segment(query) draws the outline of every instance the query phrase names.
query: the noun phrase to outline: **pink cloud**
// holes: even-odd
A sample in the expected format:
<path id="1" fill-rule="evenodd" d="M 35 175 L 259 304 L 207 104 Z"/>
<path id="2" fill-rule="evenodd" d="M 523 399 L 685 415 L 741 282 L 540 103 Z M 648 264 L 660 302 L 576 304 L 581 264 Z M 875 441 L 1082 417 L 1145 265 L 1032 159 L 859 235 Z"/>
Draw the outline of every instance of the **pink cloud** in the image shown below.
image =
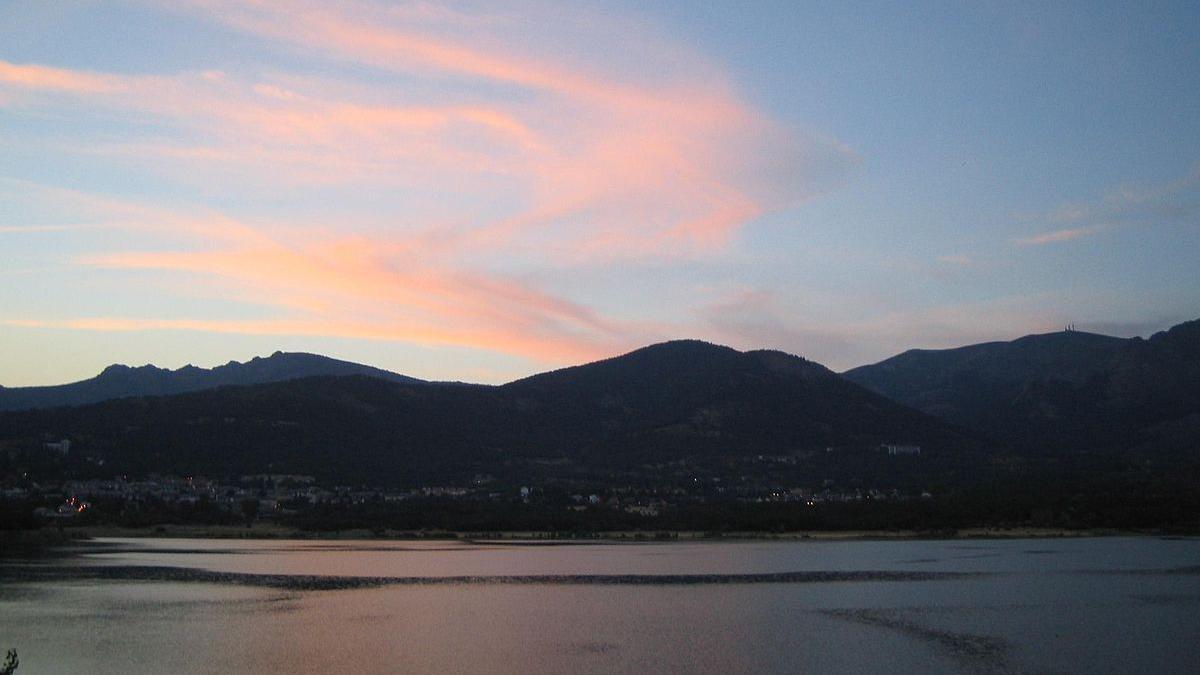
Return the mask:
<path id="1" fill-rule="evenodd" d="M 633 344 L 631 337 L 645 335 L 641 326 L 608 319 L 581 305 L 500 276 L 453 270 L 424 263 L 401 243 L 383 248 L 373 241 L 356 238 L 283 242 L 269 240 L 257 234 L 244 240 L 228 239 L 234 245 L 213 250 L 124 253 L 91 256 L 80 261 L 92 266 L 121 270 L 155 270 L 199 275 L 234 285 L 246 298 L 292 311 L 292 317 L 266 323 L 246 321 L 245 333 L 261 334 L 263 324 L 281 332 L 287 326 L 304 327 L 298 334 L 311 334 L 402 339 L 416 342 L 477 347 L 541 361 L 605 355 Z M 161 327 L 235 332 L 235 322 L 175 321 Z M 107 324 L 73 323 L 72 327 L 87 329 Z M 150 328 L 160 327 L 148 320 L 130 324 Z"/>
<path id="2" fill-rule="evenodd" d="M 32 64 L 16 64 L 0 59 L 0 84 L 23 89 L 80 94 L 107 94 L 121 91 L 123 87 L 121 80 L 115 76 L 55 68 Z"/>
<path id="3" fill-rule="evenodd" d="M 24 328 L 54 328 L 103 332 L 178 331 L 249 335 L 343 337 L 368 340 L 404 341 L 430 345 L 448 345 L 473 347 L 490 351 L 533 355 L 535 361 L 552 362 L 595 359 L 612 354 L 608 350 L 580 349 L 568 344 L 535 336 L 480 330 L 457 331 L 406 325 L 402 323 L 370 323 L 332 324 L 326 321 L 295 319 L 229 320 L 184 319 L 157 319 L 118 317 L 96 317 L 56 320 L 2 320 L 0 324 Z"/>
<path id="4" fill-rule="evenodd" d="M 667 39 L 640 33 L 632 48 L 627 35 L 598 22 L 578 32 L 592 43 L 592 53 L 574 53 L 568 39 L 557 53 L 523 37 L 502 8 L 483 16 L 431 5 L 420 12 L 371 3 L 345 3 L 197 0 L 184 9 L 281 50 L 350 65 L 352 74 L 335 82 L 306 73 L 241 67 L 149 75 L 122 75 L 0 63 L 0 107 L 10 102 L 77 115 L 114 114 L 146 129 L 100 139 L 66 129 L 55 150 L 141 164 L 158 176 L 220 192 L 287 195 L 311 186 L 334 187 L 368 199 L 413 195 L 406 208 L 438 217 L 412 221 L 407 213 L 382 213 L 369 224 L 353 216 L 278 223 L 187 206 L 168 208 L 80 199 L 77 209 L 113 226 L 152 232 L 156 239 L 131 246 L 115 243 L 77 259 L 91 267 L 203 278 L 205 285 L 266 307 L 281 316 L 251 321 L 133 318 L 80 319 L 64 324 L 82 330 L 200 330 L 357 336 L 470 346 L 545 360 L 607 355 L 660 335 L 663 327 L 610 316 L 524 280 L 518 271 L 623 260 L 671 260 L 721 255 L 744 227 L 762 215 L 812 197 L 857 158 L 837 142 L 785 130 L 742 98 L 717 67 Z M 620 54 L 631 48 L 641 50 L 636 61 Z"/>
<path id="5" fill-rule="evenodd" d="M 55 80 L 103 81 L 107 87 L 78 87 L 75 92 L 92 104 L 134 109 L 169 119 L 200 141 L 134 139 L 108 144 L 85 143 L 85 150 L 157 160 L 176 166 L 195 162 L 240 166 L 257 180 L 310 182 L 398 180 L 407 183 L 462 182 L 463 174 L 511 177 L 526 202 L 521 210 L 474 226 L 494 248 L 500 236 L 522 250 L 550 231 L 556 247 L 576 248 L 581 258 L 602 249 L 602 257 L 693 256 L 718 252 L 735 232 L 759 215 L 820 192 L 809 179 L 771 187 L 763 176 L 780 174 L 778 164 L 846 166 L 856 161 L 846 148 L 814 138 L 791 144 L 786 133 L 737 96 L 718 70 L 691 54 L 689 65 L 649 79 L 641 72 L 599 72 L 563 56 L 531 55 L 516 36 L 431 31 L 429 22 L 479 28 L 460 12 L 399 12 L 369 2 L 331 6 L 324 3 L 226 2 L 216 0 L 189 3 L 198 13 L 233 28 L 305 52 L 408 76 L 451 78 L 440 87 L 448 98 L 473 100 L 469 103 L 363 103 L 353 98 L 379 98 L 379 87 L 337 85 L 288 76 L 289 84 L 244 80 L 225 72 L 206 71 L 166 77 L 98 75 L 54 69 Z M 471 79 L 529 89 L 536 99 L 479 89 Z M 678 58 L 674 45 L 642 41 L 649 57 Z M 607 53 L 623 44 L 622 34 L 598 38 Z M 466 190 L 484 188 L 477 178 L 467 178 Z M 549 221 L 535 215 L 557 212 Z"/>

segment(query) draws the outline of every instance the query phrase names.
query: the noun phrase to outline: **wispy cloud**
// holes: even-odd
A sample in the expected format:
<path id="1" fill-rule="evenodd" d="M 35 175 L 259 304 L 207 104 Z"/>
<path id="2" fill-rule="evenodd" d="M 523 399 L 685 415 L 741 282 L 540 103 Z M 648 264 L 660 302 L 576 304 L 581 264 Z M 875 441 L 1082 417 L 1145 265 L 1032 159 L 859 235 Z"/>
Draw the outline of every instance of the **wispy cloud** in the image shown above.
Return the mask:
<path id="1" fill-rule="evenodd" d="M 81 264 L 116 270 L 149 270 L 172 274 L 193 274 L 221 284 L 245 298 L 286 313 L 286 319 L 244 322 L 246 334 L 282 334 L 295 328 L 295 334 L 402 340 L 424 344 L 454 344 L 519 355 L 539 361 L 558 361 L 601 356 L 628 346 L 631 339 L 645 335 L 638 325 L 606 319 L 584 306 L 494 273 L 478 273 L 423 261 L 421 250 L 401 241 L 382 242 L 351 236 L 332 238 L 288 231 L 285 239 L 274 239 L 238 221 L 228 221 L 216 246 L 207 250 L 107 253 L 83 257 Z M 101 321 L 74 321 L 70 326 L 83 329 L 166 328 L 238 333 L 236 321 L 171 321 L 108 319 Z"/>
<path id="2" fill-rule="evenodd" d="M 329 82 L 290 73 L 267 78 L 209 70 L 166 76 L 126 76 L 5 63 L 0 85 L 24 91 L 23 105 L 63 106 L 62 95 L 76 95 L 80 105 L 136 110 L 178 126 L 170 141 L 153 136 L 83 143 L 83 150 L 144 159 L 168 165 L 207 163 L 249 169 L 239 176 L 272 183 L 379 182 L 435 188 L 451 182 L 472 198 L 487 198 L 501 179 L 518 202 L 510 213 L 477 219 L 472 225 L 489 247 L 510 242 L 522 249 L 547 241 L 580 257 L 686 257 L 718 252 L 737 230 L 764 213 L 818 194 L 857 160 L 852 152 L 834 141 L 785 130 L 741 99 L 719 71 L 699 57 L 650 79 L 641 71 L 595 72 L 575 64 L 571 54 L 525 54 L 518 37 L 499 30 L 481 40 L 470 31 L 430 30 L 427 12 L 397 12 L 373 3 L 346 4 L 204 1 L 189 4 L 199 15 L 280 46 L 381 71 L 396 77 L 396 88 Z M 413 77 L 439 79 L 434 93 L 406 94 Z M 654 57 L 677 56 L 677 48 L 666 42 L 643 47 Z M 620 49 L 622 35 L 592 36 L 610 51 Z"/>
<path id="3" fill-rule="evenodd" d="M 1082 227 L 1058 230 L 1016 239 L 1016 243 L 1025 246 L 1037 246 L 1070 241 L 1094 235 L 1101 230 L 1101 226 L 1086 226 Z"/>
<path id="4" fill-rule="evenodd" d="M 559 341 L 541 339 L 531 335 L 522 335 L 513 340 L 511 334 L 495 334 L 484 329 L 465 332 L 445 331 L 409 326 L 399 322 L 379 323 L 333 324 L 324 320 L 284 319 L 232 320 L 135 318 L 127 317 L 90 317 L 70 319 L 5 319 L 0 324 L 25 328 L 55 328 L 102 332 L 175 331 L 264 336 L 297 336 L 350 338 L 366 340 L 401 341 L 430 345 L 450 345 L 471 347 L 494 351 L 536 354 L 534 361 L 550 362 L 600 358 L 612 352 L 573 349 Z"/>
<path id="5" fill-rule="evenodd" d="M 249 38 L 277 61 L 164 73 L 115 73 L 0 60 L 0 108 L 74 120 L 42 138 L 24 139 L 65 155 L 147 167 L 157 181 L 202 181 L 205 190 L 265 194 L 267 203 L 308 188 L 339 190 L 343 200 L 387 203 L 384 213 L 270 221 L 217 209 L 126 203 L 100 195 L 67 194 L 71 208 L 54 208 L 107 226 L 142 229 L 155 235 L 153 242 L 111 243 L 74 260 L 90 268 L 196 278 L 232 297 L 251 299 L 272 315 L 258 319 L 121 317 L 57 319 L 58 325 L 83 330 L 198 330 L 268 334 L 335 335 L 469 346 L 547 361 L 606 355 L 658 335 L 659 326 L 602 314 L 561 294 L 536 287 L 523 272 L 562 265 L 691 260 L 721 255 L 741 229 L 762 215 L 806 200 L 834 186 L 858 158 L 837 140 L 782 127 L 742 97 L 720 68 L 686 47 L 615 18 L 571 16 L 575 9 L 547 6 L 547 26 L 515 20 L 520 10 L 501 7 L 478 12 L 430 3 L 410 4 L 195 0 L 168 9 Z M 96 135 L 77 122 L 98 116 L 123 122 Z M 296 55 L 348 73 L 337 79 L 297 64 Z M 575 34 L 559 34 L 574 22 Z"/>
<path id="6" fill-rule="evenodd" d="M 1182 177 L 1159 185 L 1122 185 L 1094 202 L 1066 204 L 1047 215 L 1031 219 L 1053 227 L 1049 231 L 1015 239 L 1016 245 L 1035 246 L 1073 241 L 1094 235 L 1109 229 L 1135 225 L 1151 226 L 1156 223 L 1186 221 L 1200 213 L 1200 164 Z"/>
<path id="7" fill-rule="evenodd" d="M 0 60 L 0 84 L 8 87 L 47 92 L 62 92 L 78 94 L 109 94 L 122 91 L 124 87 L 120 78 L 107 75 L 75 71 L 32 64 L 17 64 Z"/>

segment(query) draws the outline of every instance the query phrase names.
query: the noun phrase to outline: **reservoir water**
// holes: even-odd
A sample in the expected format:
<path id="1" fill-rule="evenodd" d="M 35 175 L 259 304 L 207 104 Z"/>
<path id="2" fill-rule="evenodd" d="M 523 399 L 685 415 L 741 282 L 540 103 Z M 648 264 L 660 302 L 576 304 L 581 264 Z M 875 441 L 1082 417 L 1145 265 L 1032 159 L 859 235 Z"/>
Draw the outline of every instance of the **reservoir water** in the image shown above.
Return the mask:
<path id="1" fill-rule="evenodd" d="M 1022 540 L 706 542 L 611 544 L 186 540 L 178 539 L 98 540 L 65 557 L 0 561 L 0 648 L 17 647 L 21 660 L 18 675 L 45 673 L 915 673 L 1200 673 L 1200 539 L 1088 538 Z"/>

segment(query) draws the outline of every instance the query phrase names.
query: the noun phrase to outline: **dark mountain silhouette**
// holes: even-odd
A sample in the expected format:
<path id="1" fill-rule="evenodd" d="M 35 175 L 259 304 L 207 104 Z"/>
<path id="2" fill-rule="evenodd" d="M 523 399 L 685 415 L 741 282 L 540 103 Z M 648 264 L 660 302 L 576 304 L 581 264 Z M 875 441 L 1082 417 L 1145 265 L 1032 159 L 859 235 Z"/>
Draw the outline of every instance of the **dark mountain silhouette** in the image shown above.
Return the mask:
<path id="1" fill-rule="evenodd" d="M 1184 323 L 1146 339 L 1124 339 L 1073 331 L 1024 337 L 1010 342 L 996 342 L 945 350 L 912 350 L 881 362 L 846 372 L 845 378 L 915 408 L 1030 451 L 1068 451 L 1200 447 L 1200 320 Z"/>
<path id="2" fill-rule="evenodd" d="M 819 364 L 778 351 L 740 351 L 695 340 L 682 340 L 650 346 L 613 359 L 541 374 L 505 385 L 501 390 L 540 422 L 552 420 L 562 430 L 587 429 L 590 437 L 618 437 L 622 448 L 709 447 L 713 450 L 758 452 L 854 443 L 902 442 L 908 439 L 949 442 L 962 439 L 960 434 L 848 382 Z"/>
<path id="3" fill-rule="evenodd" d="M 1019 397 L 1031 382 L 1058 381 L 1079 384 L 1104 371 L 1115 354 L 1127 344 L 1129 340 L 1082 332 L 1058 332 L 1028 336 L 1009 342 L 992 342 L 942 350 L 910 350 L 875 364 L 859 367 L 843 373 L 846 378 L 907 405 L 966 426 L 978 426 L 999 407 L 1006 407 Z"/>
<path id="4" fill-rule="evenodd" d="M 742 352 L 694 340 L 658 344 L 612 359 L 538 375 L 501 386 L 391 382 L 371 377 L 321 377 L 168 396 L 116 400 L 82 407 L 0 414 L 0 440 L 14 447 L 47 438 L 72 438 L 71 455 L 105 460 L 102 474 L 158 472 L 218 476 L 269 471 L 312 474 L 326 480 L 409 483 L 469 478 L 477 471 L 512 474 L 532 473 L 604 478 L 686 458 L 718 461 L 746 455 L 825 453 L 827 447 L 877 448 L 880 443 L 921 443 L 928 461 L 980 450 L 980 444 L 966 433 L 849 382 L 820 365 L 777 351 Z"/>
<path id="5" fill-rule="evenodd" d="M 0 386 L 0 410 L 13 410 L 82 405 L 126 397 L 175 394 L 233 385 L 248 385 L 325 375 L 365 375 L 396 382 L 417 383 L 421 380 L 375 368 L 313 354 L 276 352 L 269 357 L 256 357 L 244 363 L 234 361 L 209 369 L 188 365 L 176 370 L 163 369 L 150 365 L 135 367 L 111 365 L 94 378 L 64 385 L 5 388 Z"/>

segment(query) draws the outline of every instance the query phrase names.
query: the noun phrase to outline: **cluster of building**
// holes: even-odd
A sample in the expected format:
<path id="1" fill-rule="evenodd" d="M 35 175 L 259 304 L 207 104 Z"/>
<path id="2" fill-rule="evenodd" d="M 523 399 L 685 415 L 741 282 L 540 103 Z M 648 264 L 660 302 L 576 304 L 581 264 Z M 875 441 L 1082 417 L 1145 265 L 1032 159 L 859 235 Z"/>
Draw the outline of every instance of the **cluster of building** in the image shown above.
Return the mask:
<path id="1" fill-rule="evenodd" d="M 131 506 L 180 508 L 201 507 L 270 518 L 320 505 L 344 506 L 399 502 L 413 498 L 531 503 L 574 510 L 609 509 L 653 518 L 673 506 L 733 501 L 746 503 L 789 502 L 810 505 L 930 498 L 930 494 L 904 494 L 895 489 L 877 489 L 849 479 L 840 484 L 825 479 L 818 487 L 799 487 L 811 474 L 805 467 L 813 457 L 850 451 L 842 448 L 827 448 L 802 454 L 760 455 L 694 460 L 685 459 L 648 465 L 600 479 L 560 478 L 536 462 L 518 469 L 520 484 L 511 477 L 499 480 L 491 473 L 478 473 L 463 485 L 429 485 L 402 489 L 366 486 L 330 486 L 320 484 L 313 476 L 292 474 L 256 474 L 218 481 L 196 476 L 114 477 L 110 479 L 70 480 L 61 482 L 0 484 L 0 498 L 41 503 L 38 514 L 47 518 L 64 519 Z M 920 457 L 920 445 L 885 444 L 858 450 L 900 457 Z M 70 440 L 45 442 L 46 451 L 65 454 L 70 451 Z"/>
<path id="2" fill-rule="evenodd" d="M 377 487 L 321 486 L 310 476 L 287 474 L 244 475 L 235 481 L 223 482 L 200 477 L 152 476 L 136 480 L 124 476 L 108 479 L 75 480 L 0 486 L 0 499 L 15 501 L 33 501 L 46 504 L 35 511 L 36 515 L 53 519 L 69 519 L 85 514 L 102 504 L 143 505 L 151 504 L 175 507 L 193 507 L 203 503 L 234 513 L 245 511 L 247 502 L 256 502 L 255 515 L 267 517 L 292 511 L 304 506 L 322 504 L 349 505 L 378 502 L 392 502 L 419 497 L 462 498 L 477 492 L 470 488 L 451 486 L 427 486 L 406 490 L 390 490 Z"/>
<path id="3" fill-rule="evenodd" d="M 871 488 L 858 488 L 843 490 L 834 490 L 830 489 L 816 490 L 804 488 L 795 488 L 788 490 L 775 490 L 758 501 L 779 502 L 802 502 L 810 507 L 825 503 L 843 503 L 877 501 L 906 501 L 916 496 L 903 493 L 897 489 L 883 490 Z M 933 495 L 929 492 L 923 492 L 918 496 L 923 499 L 930 499 Z"/>
<path id="4" fill-rule="evenodd" d="M 549 500 L 544 489 L 534 487 L 500 488 L 493 480 L 476 481 L 470 486 L 426 486 L 401 490 L 378 487 L 320 486 L 311 476 L 265 474 L 242 477 L 234 482 L 222 482 L 199 477 L 155 476 L 134 480 L 125 477 L 0 487 L 0 498 L 41 502 L 37 515 L 51 519 L 72 519 L 104 505 L 155 505 L 173 507 L 193 507 L 203 504 L 232 513 L 244 513 L 249 505 L 256 517 L 271 517 L 318 505 L 347 506 L 396 502 L 421 498 L 466 499 L 477 501 L 515 501 L 546 504 Z M 903 501 L 919 497 L 891 490 L 866 488 L 836 489 L 828 485 L 818 488 L 747 485 L 721 485 L 719 479 L 695 480 L 693 485 L 656 487 L 613 486 L 601 490 L 563 494 L 567 510 L 611 509 L 653 518 L 672 506 L 730 499 L 743 502 L 787 502 L 811 505 L 879 501 Z M 927 491 L 919 498 L 931 498 Z"/>

